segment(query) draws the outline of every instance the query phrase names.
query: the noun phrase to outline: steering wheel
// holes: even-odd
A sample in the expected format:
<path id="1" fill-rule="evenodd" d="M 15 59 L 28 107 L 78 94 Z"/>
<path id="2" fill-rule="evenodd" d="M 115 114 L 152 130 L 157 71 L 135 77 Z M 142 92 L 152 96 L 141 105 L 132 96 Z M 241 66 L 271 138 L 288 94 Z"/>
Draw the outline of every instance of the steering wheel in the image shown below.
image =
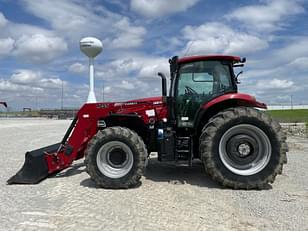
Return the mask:
<path id="1" fill-rule="evenodd" d="M 185 94 L 188 95 L 198 95 L 198 91 L 197 93 L 195 90 L 188 86 L 185 86 Z"/>

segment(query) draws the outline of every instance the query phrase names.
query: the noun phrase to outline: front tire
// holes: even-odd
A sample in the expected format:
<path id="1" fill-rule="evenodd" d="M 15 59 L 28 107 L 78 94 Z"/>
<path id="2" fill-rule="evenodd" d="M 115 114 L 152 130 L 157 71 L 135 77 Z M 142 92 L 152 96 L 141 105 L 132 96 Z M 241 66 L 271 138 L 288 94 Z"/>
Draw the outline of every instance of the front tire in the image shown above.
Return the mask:
<path id="1" fill-rule="evenodd" d="M 286 138 L 279 124 L 271 119 L 267 114 L 252 108 L 244 107 L 238 107 L 225 110 L 219 113 L 210 120 L 205 126 L 200 137 L 200 144 L 199 151 L 206 170 L 213 179 L 225 186 L 233 188 L 251 189 L 253 188 L 262 189 L 269 183 L 273 183 L 277 174 L 281 174 L 283 165 L 287 160 L 286 154 L 287 150 Z"/>
<path id="2" fill-rule="evenodd" d="M 105 188 L 128 188 L 136 186 L 140 184 L 140 179 L 144 172 L 147 155 L 147 151 L 144 143 L 138 134 L 127 128 L 121 127 L 111 127 L 99 131 L 89 142 L 85 154 L 86 155 L 85 160 L 86 170 L 91 177 L 95 182 L 97 186 Z"/>

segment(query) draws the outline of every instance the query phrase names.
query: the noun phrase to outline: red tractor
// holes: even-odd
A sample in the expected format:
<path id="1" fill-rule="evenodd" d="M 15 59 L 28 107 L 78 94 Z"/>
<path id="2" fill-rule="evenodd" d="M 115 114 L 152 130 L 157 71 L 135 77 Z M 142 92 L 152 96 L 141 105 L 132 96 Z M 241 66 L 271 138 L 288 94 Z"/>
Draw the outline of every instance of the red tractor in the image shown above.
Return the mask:
<path id="1" fill-rule="evenodd" d="M 114 103 L 106 102 L 84 104 L 72 122 L 61 143 L 56 144 L 26 153 L 25 163 L 20 171 L 8 180 L 8 184 L 18 183 L 31 184 L 37 183 L 49 175 L 56 173 L 70 166 L 74 160 L 85 157 L 86 171 L 99 187 L 110 188 L 128 188 L 138 185 L 146 167 L 150 152 L 158 152 L 158 161 L 186 161 L 190 166 L 193 159 L 199 159 L 203 162 L 206 172 L 216 181 L 227 187 L 249 189 L 256 188 L 261 189 L 269 183 L 273 183 L 277 174 L 282 172 L 283 164 L 287 162 L 286 154 L 287 150 L 286 138 L 279 124 L 268 115 L 256 108 L 266 108 L 265 104 L 256 101 L 255 97 L 245 94 L 238 93 L 237 86 L 238 82 L 233 69 L 238 66 L 244 66 L 245 59 L 234 56 L 196 56 L 180 58 L 176 56 L 169 60 L 171 77 L 169 95 L 167 96 L 166 78 L 162 73 L 158 73 L 162 80 L 162 96 Z"/>

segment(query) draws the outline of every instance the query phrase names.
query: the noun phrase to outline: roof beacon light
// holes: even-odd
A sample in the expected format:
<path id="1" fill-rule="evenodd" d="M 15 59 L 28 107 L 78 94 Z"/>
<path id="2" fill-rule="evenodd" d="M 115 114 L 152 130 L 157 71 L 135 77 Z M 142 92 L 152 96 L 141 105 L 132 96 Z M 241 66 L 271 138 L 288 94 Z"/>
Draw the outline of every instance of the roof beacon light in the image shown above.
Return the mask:
<path id="1" fill-rule="evenodd" d="M 80 40 L 80 49 L 85 55 L 89 57 L 89 84 L 90 88 L 89 89 L 89 93 L 87 101 L 87 103 L 96 103 L 96 99 L 94 89 L 94 58 L 101 52 L 103 48 L 103 44 L 102 43 L 99 39 L 92 37 L 86 37 Z"/>

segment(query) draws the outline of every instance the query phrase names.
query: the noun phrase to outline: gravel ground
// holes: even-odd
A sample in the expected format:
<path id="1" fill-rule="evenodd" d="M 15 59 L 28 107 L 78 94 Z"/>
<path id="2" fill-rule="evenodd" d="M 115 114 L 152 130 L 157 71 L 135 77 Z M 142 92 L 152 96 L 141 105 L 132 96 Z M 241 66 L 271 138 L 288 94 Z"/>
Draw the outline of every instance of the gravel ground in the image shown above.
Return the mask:
<path id="1" fill-rule="evenodd" d="M 0 119 L 0 141 L 2 161 L 0 163 L 0 230 L 148 230 L 308 230 L 308 182 L 307 178 L 308 148 L 308 140 L 303 138 L 289 137 L 289 143 L 290 151 L 288 155 L 289 163 L 285 166 L 283 174 L 278 176 L 274 184 L 266 190 L 258 191 L 233 190 L 221 188 L 206 175 L 200 162 L 195 162 L 193 167 L 177 166 L 157 162 L 154 158 L 150 159 L 148 169 L 140 187 L 127 190 L 108 190 L 96 188 L 85 171 L 82 161 L 77 162 L 70 168 L 63 172 L 36 185 L 6 185 L 6 180 L 18 171 L 23 163 L 25 151 L 34 149 L 60 141 L 70 122 L 64 120 Z"/>

